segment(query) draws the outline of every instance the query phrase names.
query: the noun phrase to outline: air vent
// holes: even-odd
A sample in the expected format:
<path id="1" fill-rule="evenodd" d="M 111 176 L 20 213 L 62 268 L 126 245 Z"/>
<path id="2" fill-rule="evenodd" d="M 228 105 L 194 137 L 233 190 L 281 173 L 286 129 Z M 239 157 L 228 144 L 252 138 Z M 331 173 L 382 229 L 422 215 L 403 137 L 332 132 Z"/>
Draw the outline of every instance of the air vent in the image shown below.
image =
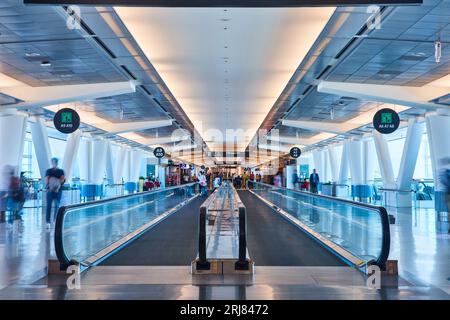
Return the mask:
<path id="1" fill-rule="evenodd" d="M 112 59 L 116 59 L 117 57 L 108 47 L 104 42 L 97 37 L 93 37 L 92 39 L 100 46 L 105 50 Z"/>
<path id="2" fill-rule="evenodd" d="M 332 66 L 331 65 L 327 65 L 323 70 L 316 78 L 317 80 L 321 78 Z"/>
<path id="3" fill-rule="evenodd" d="M 347 50 L 357 39 L 358 38 L 352 38 L 338 53 L 335 57 L 335 59 L 339 59 Z"/>
<path id="4" fill-rule="evenodd" d="M 140 87 L 147 95 L 152 96 L 152 93 L 146 88 L 142 85 L 140 85 Z"/>
<path id="5" fill-rule="evenodd" d="M 394 76 L 398 75 L 402 73 L 401 71 L 389 70 L 382 70 L 377 73 L 377 74 L 381 76 Z"/>
<path id="6" fill-rule="evenodd" d="M 312 87 L 312 85 L 310 85 L 303 91 L 302 95 L 306 95 L 308 92 Z"/>
<path id="7" fill-rule="evenodd" d="M 427 59 L 428 57 L 424 55 L 404 55 L 400 57 L 400 60 L 409 61 L 423 61 Z"/>
<path id="8" fill-rule="evenodd" d="M 153 98 L 153 100 L 163 111 L 167 113 L 168 112 L 156 98 Z"/>
<path id="9" fill-rule="evenodd" d="M 126 66 L 122 65 L 121 66 L 121 67 L 132 79 L 137 80 L 137 78 L 135 76 Z"/>
<path id="10" fill-rule="evenodd" d="M 300 100 L 300 98 L 297 98 L 291 105 L 289 109 L 288 108 L 287 113 L 289 113 L 295 106 Z"/>

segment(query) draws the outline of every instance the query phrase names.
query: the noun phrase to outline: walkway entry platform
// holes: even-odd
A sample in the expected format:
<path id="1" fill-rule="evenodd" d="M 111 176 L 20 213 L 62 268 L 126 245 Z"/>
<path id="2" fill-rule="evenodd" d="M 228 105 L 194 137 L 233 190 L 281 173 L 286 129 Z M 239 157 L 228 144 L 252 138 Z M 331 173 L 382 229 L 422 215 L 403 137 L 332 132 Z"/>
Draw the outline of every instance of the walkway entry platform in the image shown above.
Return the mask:
<path id="1" fill-rule="evenodd" d="M 221 187 L 217 188 L 200 207 L 199 223 L 198 246 L 199 251 L 197 257 L 192 263 L 192 274 L 253 274 L 254 264 L 249 256 L 247 248 L 247 239 L 246 208 L 241 201 L 233 185 L 229 181 L 224 181 Z"/>

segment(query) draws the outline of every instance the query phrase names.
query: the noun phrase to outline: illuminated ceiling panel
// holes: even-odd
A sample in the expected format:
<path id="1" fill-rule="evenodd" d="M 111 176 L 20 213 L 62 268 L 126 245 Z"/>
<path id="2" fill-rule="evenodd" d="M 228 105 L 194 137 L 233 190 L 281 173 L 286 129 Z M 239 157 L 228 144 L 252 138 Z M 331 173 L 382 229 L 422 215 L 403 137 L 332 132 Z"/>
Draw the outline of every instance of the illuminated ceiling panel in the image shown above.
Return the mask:
<path id="1" fill-rule="evenodd" d="M 335 8 L 272 8 L 268 9 L 242 8 L 144 8 L 122 7 L 115 9 L 125 24 L 204 139 L 212 151 L 222 151 L 224 146 L 220 143 L 209 146 L 208 141 L 214 135 L 214 143 L 221 139 L 228 145 L 236 145 L 238 151 L 243 151 L 321 31 L 333 12 Z M 235 130 L 240 129 L 242 134 L 237 139 L 226 133 L 227 129 Z"/>

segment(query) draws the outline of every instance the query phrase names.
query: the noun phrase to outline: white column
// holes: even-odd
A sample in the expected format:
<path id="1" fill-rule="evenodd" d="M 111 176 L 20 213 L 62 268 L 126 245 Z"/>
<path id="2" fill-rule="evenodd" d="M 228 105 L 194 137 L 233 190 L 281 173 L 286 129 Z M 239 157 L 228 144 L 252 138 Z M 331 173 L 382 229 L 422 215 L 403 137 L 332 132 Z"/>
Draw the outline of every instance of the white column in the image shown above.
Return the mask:
<path id="1" fill-rule="evenodd" d="M 103 185 L 103 179 L 106 168 L 106 163 L 107 153 L 108 141 L 101 139 L 93 140 L 93 151 L 92 174 L 92 183 L 96 185 Z"/>
<path id="2" fill-rule="evenodd" d="M 338 162 L 338 161 L 335 147 L 331 146 L 328 147 L 328 152 L 329 160 L 331 171 L 331 181 L 333 182 L 337 182 L 339 179 L 339 174 L 338 169 L 339 171 Z"/>
<path id="3" fill-rule="evenodd" d="M 350 172 L 352 185 L 360 185 L 364 184 L 363 172 L 362 150 L 363 144 L 361 140 L 349 140 L 348 143 L 348 151 Z"/>
<path id="4" fill-rule="evenodd" d="M 341 160 L 339 172 L 339 184 L 347 184 L 348 180 L 349 165 L 348 164 L 349 160 L 348 159 L 348 141 L 345 141 L 343 145 Z"/>
<path id="5" fill-rule="evenodd" d="M 439 177 L 442 170 L 449 165 L 443 164 L 443 160 L 450 157 L 450 117 L 445 115 L 430 115 L 426 117 L 426 124 L 433 172 L 436 191 L 435 196 L 435 207 L 436 211 L 444 211 L 448 210 L 444 207 L 443 193 L 445 189 Z"/>
<path id="6" fill-rule="evenodd" d="M 83 182 L 85 184 L 91 184 L 92 182 L 92 140 L 89 138 L 85 138 L 81 140 L 81 142 L 79 155 L 80 173 L 80 178 Z"/>
<path id="7" fill-rule="evenodd" d="M 373 135 L 378 162 L 383 183 L 383 187 L 387 189 L 397 189 L 397 186 L 393 169 L 392 162 L 386 139 L 382 134 L 374 130 Z M 388 191 L 384 193 L 384 201 L 387 206 L 397 206 L 397 193 Z"/>
<path id="8" fill-rule="evenodd" d="M 31 134 L 35 152 L 36 157 L 39 168 L 40 173 L 42 180 L 45 176 L 46 170 L 50 168 L 51 164 L 51 151 L 48 137 L 47 128 L 44 121 L 40 118 L 35 118 L 35 121 L 30 123 Z"/>
<path id="9" fill-rule="evenodd" d="M 75 160 L 77 157 L 81 138 L 82 132 L 78 130 L 73 133 L 69 135 L 67 141 L 63 160 L 62 167 L 64 171 L 67 182 L 72 181 L 72 173 Z"/>
<path id="10" fill-rule="evenodd" d="M 311 153 L 313 153 L 313 158 L 314 168 L 312 168 L 311 173 L 313 169 L 317 169 L 316 170 L 319 175 L 319 178 L 321 182 L 323 182 L 325 178 L 324 175 L 325 174 L 324 171 L 323 167 L 324 167 L 323 163 L 324 163 L 323 155 L 324 155 L 322 150 L 315 150 Z"/>
<path id="11" fill-rule="evenodd" d="M 108 180 L 108 184 L 113 184 L 115 180 L 114 172 L 113 159 L 113 155 L 111 143 L 108 142 L 107 146 L 106 159 L 106 176 Z"/>
<path id="12" fill-rule="evenodd" d="M 130 153 L 131 158 L 130 159 L 130 182 L 137 182 L 139 179 L 139 177 L 141 169 L 141 163 L 143 156 L 141 151 L 139 150 L 132 150 Z"/>
<path id="13" fill-rule="evenodd" d="M 119 184 L 122 182 L 122 178 L 124 177 L 124 170 L 126 162 L 127 149 L 123 146 L 119 146 L 118 148 L 115 166 L 114 169 L 114 183 Z"/>
<path id="14" fill-rule="evenodd" d="M 131 151 L 128 147 L 127 149 L 125 149 L 124 167 L 123 178 L 125 183 L 128 182 L 130 182 L 131 176 L 130 167 L 131 169 Z"/>
<path id="15" fill-rule="evenodd" d="M 387 143 L 384 136 L 380 133 L 374 130 L 373 133 L 373 137 L 375 145 L 375 150 L 376 150 L 379 167 L 383 182 L 383 186 L 386 188 L 391 188 L 395 189 L 396 187 L 395 177 L 392 165 L 390 154 Z"/>
<path id="16" fill-rule="evenodd" d="M 363 166 L 364 170 L 364 184 L 368 184 L 372 185 L 373 183 L 374 178 L 375 162 L 375 152 L 373 143 L 373 139 L 369 139 L 364 141 L 364 150 L 363 148 L 364 156 L 364 162 Z"/>
<path id="17" fill-rule="evenodd" d="M 416 118 L 409 119 L 406 138 L 399 169 L 397 181 L 398 190 L 408 190 L 410 189 L 416 165 L 424 128 L 424 123 L 419 123 Z M 399 193 L 398 198 L 398 205 L 402 207 L 411 207 L 412 205 L 411 193 Z"/>
<path id="18" fill-rule="evenodd" d="M 15 112 L 0 115 L 0 171 L 6 165 L 13 166 L 16 171 L 17 175 L 20 169 L 23 155 L 24 135 L 25 134 L 27 115 L 19 114 Z"/>

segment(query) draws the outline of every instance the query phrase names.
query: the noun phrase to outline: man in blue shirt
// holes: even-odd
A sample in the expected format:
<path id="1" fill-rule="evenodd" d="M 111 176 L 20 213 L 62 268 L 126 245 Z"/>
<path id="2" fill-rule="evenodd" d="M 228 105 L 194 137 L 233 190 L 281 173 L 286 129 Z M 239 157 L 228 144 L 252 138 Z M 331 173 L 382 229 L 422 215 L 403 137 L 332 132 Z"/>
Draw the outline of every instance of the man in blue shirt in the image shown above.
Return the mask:
<path id="1" fill-rule="evenodd" d="M 62 192 L 61 187 L 65 181 L 64 171 L 58 167 L 58 158 L 51 158 L 52 167 L 46 171 L 46 175 L 45 180 L 47 192 L 46 197 L 47 202 L 46 205 L 46 216 L 47 230 L 50 229 L 51 223 L 51 211 L 53 202 L 55 202 L 55 212 L 57 212 L 61 198 Z"/>
<path id="2" fill-rule="evenodd" d="M 319 179 L 319 175 L 317 174 L 316 169 L 313 169 L 313 173 L 310 176 L 310 192 L 314 193 L 318 193 L 318 185 L 320 181 Z"/>

